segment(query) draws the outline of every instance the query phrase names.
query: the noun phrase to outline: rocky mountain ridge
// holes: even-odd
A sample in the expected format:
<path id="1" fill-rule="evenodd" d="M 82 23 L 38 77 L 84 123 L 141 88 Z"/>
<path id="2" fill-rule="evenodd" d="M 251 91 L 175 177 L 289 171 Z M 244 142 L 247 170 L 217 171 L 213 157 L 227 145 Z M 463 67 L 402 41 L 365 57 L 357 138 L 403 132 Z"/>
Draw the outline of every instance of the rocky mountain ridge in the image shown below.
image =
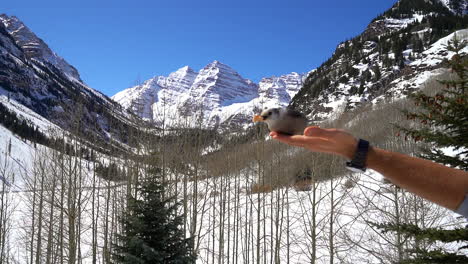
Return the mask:
<path id="1" fill-rule="evenodd" d="M 51 133 L 47 131 L 51 126 L 44 127 L 37 123 L 37 118 L 30 119 L 28 112 L 34 112 L 52 124 L 55 130 L 59 128 L 68 131 L 73 131 L 81 135 L 93 138 L 103 146 L 109 147 L 115 143 L 128 141 L 127 132 L 123 133 L 124 129 L 135 129 L 133 114 L 126 111 L 105 95 L 86 85 L 81 79 L 78 71 L 50 49 L 45 42 L 38 37 L 17 18 L 1 14 L 0 22 L 0 102 L 4 111 L 11 116 L 15 115 L 16 122 L 28 122 L 31 131 L 39 130 L 43 133 Z M 24 107 L 16 107 L 20 104 Z"/>
<path id="2" fill-rule="evenodd" d="M 251 116 L 256 112 L 265 107 L 286 106 L 303 85 L 304 74 L 293 73 L 276 77 L 263 78 L 258 84 L 244 78 L 232 68 L 218 61 L 213 61 L 197 72 L 187 66 L 183 67 L 167 76 L 157 76 L 141 84 L 117 93 L 112 98 L 125 108 L 133 111 L 143 118 L 153 121 L 156 126 L 167 125 L 171 127 L 178 127 L 182 126 L 211 128 L 220 127 L 247 126 L 251 121 Z"/>
<path id="3" fill-rule="evenodd" d="M 21 47 L 28 58 L 37 60 L 43 63 L 50 63 L 69 77 L 73 78 L 82 82 L 79 74 L 77 70 L 54 52 L 53 52 L 43 40 L 38 37 L 22 22 L 16 16 L 8 16 L 5 14 L 0 14 L 0 20 L 19 46 Z"/>

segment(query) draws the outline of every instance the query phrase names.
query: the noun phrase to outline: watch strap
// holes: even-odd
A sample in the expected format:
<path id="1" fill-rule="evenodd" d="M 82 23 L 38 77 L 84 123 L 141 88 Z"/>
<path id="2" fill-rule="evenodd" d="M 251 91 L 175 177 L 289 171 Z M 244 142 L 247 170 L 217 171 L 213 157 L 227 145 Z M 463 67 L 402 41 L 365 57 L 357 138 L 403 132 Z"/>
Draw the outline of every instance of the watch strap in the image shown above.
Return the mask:
<path id="1" fill-rule="evenodd" d="M 349 167 L 360 169 L 364 171 L 365 171 L 366 165 L 367 156 L 369 149 L 369 145 L 371 144 L 367 141 L 362 139 L 359 139 L 355 154 L 352 160 L 346 164 Z"/>

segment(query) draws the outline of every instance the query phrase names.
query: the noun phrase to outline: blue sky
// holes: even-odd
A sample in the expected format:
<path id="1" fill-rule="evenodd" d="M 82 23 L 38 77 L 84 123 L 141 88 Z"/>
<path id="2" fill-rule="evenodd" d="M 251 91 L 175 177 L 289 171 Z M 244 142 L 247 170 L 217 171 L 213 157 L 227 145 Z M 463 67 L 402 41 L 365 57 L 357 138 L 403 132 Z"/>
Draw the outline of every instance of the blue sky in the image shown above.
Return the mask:
<path id="1" fill-rule="evenodd" d="M 110 96 L 137 83 L 158 75 L 166 75 L 186 65 L 198 70 L 215 59 L 232 67 L 244 77 L 258 82 L 262 77 L 285 74 L 291 72 L 307 72 L 317 67 L 331 56 L 337 44 L 362 32 L 371 20 L 394 4 L 395 0 L 362 0 L 358 1 L 340 0 L 318 1 L 314 0 L 264 1 L 119 1 L 18 1 L 3 2 L 0 12 L 18 17 L 57 53 L 78 69 L 84 81 L 92 87 Z"/>

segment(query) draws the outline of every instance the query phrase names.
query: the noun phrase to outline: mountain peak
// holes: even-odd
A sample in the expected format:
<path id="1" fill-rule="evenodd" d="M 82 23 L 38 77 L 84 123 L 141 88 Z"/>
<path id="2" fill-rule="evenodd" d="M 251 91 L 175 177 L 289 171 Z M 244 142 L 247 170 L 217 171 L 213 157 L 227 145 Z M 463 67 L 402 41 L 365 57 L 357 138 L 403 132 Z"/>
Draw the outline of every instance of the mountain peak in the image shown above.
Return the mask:
<path id="1" fill-rule="evenodd" d="M 15 15 L 10 16 L 4 13 L 2 13 L 1 15 L 0 13 L 0 18 L 7 20 L 7 19 L 12 21 L 19 22 L 23 24 L 19 19 L 18 17 L 14 16 Z"/>
<path id="2" fill-rule="evenodd" d="M 192 68 L 187 65 L 177 70 L 177 72 L 193 72 L 194 70 Z"/>
<path id="3" fill-rule="evenodd" d="M 14 28 L 17 30 L 25 28 L 28 30 L 24 23 L 15 16 L 9 16 L 3 13 L 4 14 L 0 14 L 0 23 L 3 23 L 4 25 L 10 33 L 11 35 L 10 28 Z"/>
<path id="4" fill-rule="evenodd" d="M 62 71 L 71 78 L 81 81 L 78 71 L 61 57 L 54 53 L 45 42 L 32 32 L 21 20 L 15 16 L 9 16 L 5 14 L 0 14 L 0 21 L 5 27 L 8 32 L 14 39 L 17 45 L 21 46 L 29 58 L 34 58 L 45 64 L 49 64 Z"/>
<path id="5" fill-rule="evenodd" d="M 233 69 L 229 66 L 217 60 L 214 60 L 214 61 L 205 66 L 205 68 L 220 68 L 231 69 L 231 70 Z"/>
<path id="6" fill-rule="evenodd" d="M 214 60 L 214 61 L 205 66 L 204 68 L 200 70 L 200 72 L 202 76 L 207 75 L 213 76 L 222 75 L 229 75 L 236 76 L 243 79 L 236 70 L 235 70 L 229 66 L 217 60 Z"/>
<path id="7" fill-rule="evenodd" d="M 168 77 L 170 78 L 171 77 L 179 76 L 194 75 L 198 73 L 192 69 L 192 68 L 187 65 L 187 66 L 182 67 L 177 70 L 177 71 L 170 73 Z"/>
<path id="8" fill-rule="evenodd" d="M 430 14 L 432 13 L 448 15 L 451 12 L 455 12 L 449 7 L 457 1 L 451 0 L 400 0 L 394 4 L 393 7 L 384 13 L 383 16 L 387 18 L 395 18 L 399 19 L 404 18 L 410 18 L 416 14 L 420 15 L 425 14 Z"/>

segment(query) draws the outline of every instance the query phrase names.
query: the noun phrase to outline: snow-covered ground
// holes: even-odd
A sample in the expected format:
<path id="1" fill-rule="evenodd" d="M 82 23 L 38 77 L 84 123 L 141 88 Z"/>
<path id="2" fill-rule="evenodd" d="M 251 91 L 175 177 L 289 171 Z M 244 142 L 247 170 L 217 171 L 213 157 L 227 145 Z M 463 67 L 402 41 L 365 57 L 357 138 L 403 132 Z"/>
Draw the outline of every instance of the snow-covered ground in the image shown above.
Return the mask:
<path id="1" fill-rule="evenodd" d="M 310 263 L 313 255 L 312 247 L 315 243 L 315 255 L 316 263 L 330 263 L 331 249 L 333 248 L 333 263 L 389 263 L 397 258 L 398 237 L 391 233 L 384 234 L 369 223 L 401 222 L 418 224 L 419 226 L 453 228 L 462 226 L 467 223 L 454 213 L 434 205 L 383 182 L 381 175 L 372 171 L 366 174 L 352 175 L 330 181 L 314 184 L 312 191 L 299 192 L 291 188 L 276 189 L 270 193 L 248 193 L 253 183 L 246 174 L 236 179 L 224 179 L 211 180 L 197 186 L 201 190 L 208 190 L 207 202 L 198 202 L 204 206 L 198 210 L 202 213 L 199 220 L 202 224 L 200 232 L 200 247 L 198 263 L 227 262 L 249 263 L 264 262 L 269 263 L 278 259 L 282 262 L 299 263 Z M 240 180 L 240 194 L 236 195 L 236 188 L 225 193 L 221 190 L 237 185 Z M 404 249 L 409 249 L 412 245 L 410 241 L 400 242 Z M 396 206 L 401 206 L 397 214 Z M 458 245 L 452 245 L 453 250 Z"/>
<path id="2" fill-rule="evenodd" d="M 397 236 L 391 233 L 383 234 L 368 222 L 380 223 L 398 221 L 417 224 L 421 226 L 453 228 L 467 223 L 455 214 L 402 191 L 383 181 L 381 175 L 372 171 L 364 174 L 351 174 L 328 181 L 313 183 L 311 191 L 299 192 L 290 186 L 263 193 L 251 193 L 252 188 L 257 182 L 256 164 L 237 173 L 203 180 L 197 183 L 188 181 L 187 186 L 188 208 L 187 232 L 192 229 L 195 214 L 198 255 L 197 263 L 251 263 L 276 261 L 295 263 L 310 263 L 314 244 L 316 263 L 329 263 L 333 248 L 333 263 L 386 263 L 397 258 Z M 31 226 L 33 219 L 31 203 L 34 193 L 39 194 L 41 190 L 32 193 L 34 176 L 38 177 L 37 162 L 52 150 L 40 146 L 36 147 L 18 138 L 0 125 L 0 156 L 3 164 L 8 164 L 7 180 L 11 187 L 3 185 L 2 190 L 6 192 L 10 206 L 8 211 L 11 218 L 8 242 L 10 254 L 17 263 L 28 263 L 29 256 Z M 92 263 L 92 222 L 94 201 L 94 217 L 98 216 L 97 227 L 98 254 L 97 263 L 104 263 L 104 230 L 108 225 L 110 237 L 116 231 L 111 222 L 116 220 L 125 191 L 123 186 L 116 185 L 102 179 L 97 179 L 94 200 L 92 188 L 93 180 L 92 166 L 86 161 L 74 160 L 84 167 L 79 179 L 81 194 L 77 201 L 80 206 L 79 230 L 81 263 Z M 48 229 L 48 213 L 51 209 L 46 205 L 44 210 L 42 235 L 43 245 L 41 254 L 45 254 Z M 183 175 L 172 175 L 179 180 L 173 187 L 182 199 Z M 55 225 L 53 231 L 53 238 L 63 236 Z M 48 202 L 52 190 L 47 187 L 44 191 Z M 57 224 L 60 216 L 57 210 L 53 219 Z M 109 215 L 104 215 L 110 200 Z M 38 217 L 36 208 L 35 221 L 36 233 Z M 410 247 L 412 243 L 407 241 L 402 247 Z M 7 146 L 11 139 L 11 151 Z M 33 244 L 37 247 L 37 237 Z"/>

